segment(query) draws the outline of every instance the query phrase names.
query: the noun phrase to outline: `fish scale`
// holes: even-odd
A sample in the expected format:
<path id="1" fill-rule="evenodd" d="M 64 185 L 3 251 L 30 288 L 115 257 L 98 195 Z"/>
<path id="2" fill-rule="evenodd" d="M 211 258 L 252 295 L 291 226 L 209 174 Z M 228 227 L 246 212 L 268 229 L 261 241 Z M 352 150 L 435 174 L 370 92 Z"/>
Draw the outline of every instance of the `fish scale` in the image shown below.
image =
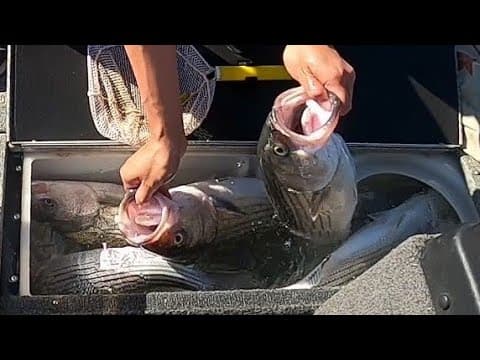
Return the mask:
<path id="1" fill-rule="evenodd" d="M 327 194 L 328 188 L 317 193 L 309 192 L 297 192 L 293 193 L 287 189 L 280 183 L 275 175 L 269 173 L 266 178 L 268 185 L 269 192 L 276 195 L 271 197 L 274 204 L 275 209 L 278 209 L 279 214 L 286 226 L 293 230 L 295 234 L 305 237 L 309 234 L 319 233 L 330 236 L 332 232 L 332 224 L 330 212 L 320 208 Z M 305 209 L 310 216 L 301 216 L 304 214 L 300 211 L 296 211 L 293 209 Z M 313 215 L 314 215 L 318 217 L 312 222 Z"/>
<path id="2" fill-rule="evenodd" d="M 372 216 L 374 220 L 370 223 L 362 227 L 348 238 L 345 242 L 328 256 L 322 263 L 317 266 L 302 280 L 287 288 L 310 288 L 318 286 L 339 286 L 345 284 L 365 271 L 402 242 L 407 240 L 411 236 L 418 234 L 437 234 L 442 224 L 459 221 L 447 201 L 432 189 L 425 193 L 417 193 L 403 203 L 394 208 Z"/>
<path id="3" fill-rule="evenodd" d="M 354 162 L 344 141 L 340 135 L 333 133 L 332 121 L 328 120 L 324 124 L 327 128 L 321 129 L 318 138 L 314 128 L 307 136 L 296 132 L 300 127 L 300 116 L 308 122 L 306 117 L 318 115 L 312 107 L 309 112 L 299 113 L 293 106 L 302 107 L 301 98 L 304 94 L 298 89 L 290 89 L 278 96 L 274 104 L 274 108 L 267 117 L 257 144 L 257 151 L 261 170 L 265 180 L 265 187 L 279 220 L 294 234 L 303 238 L 320 248 L 332 244 L 340 244 L 348 236 L 357 201 L 357 195 Z M 294 104 L 290 109 L 289 101 Z"/>

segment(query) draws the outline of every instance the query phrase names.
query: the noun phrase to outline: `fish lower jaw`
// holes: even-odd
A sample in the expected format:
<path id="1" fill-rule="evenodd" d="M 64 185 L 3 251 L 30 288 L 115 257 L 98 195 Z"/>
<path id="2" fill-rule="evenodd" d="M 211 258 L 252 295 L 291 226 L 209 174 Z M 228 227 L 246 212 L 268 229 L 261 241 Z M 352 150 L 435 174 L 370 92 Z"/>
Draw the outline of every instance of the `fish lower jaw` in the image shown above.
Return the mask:
<path id="1" fill-rule="evenodd" d="M 292 143 L 295 148 L 301 149 L 309 153 L 314 153 L 325 147 L 329 141 L 334 131 L 333 130 L 326 133 L 321 129 L 316 132 L 312 133 L 308 135 L 298 133 L 286 128 L 282 127 L 276 127 L 275 130 L 278 131 L 289 139 Z"/>
<path id="2" fill-rule="evenodd" d="M 169 225 L 172 215 L 170 211 L 166 206 L 162 210 L 160 222 L 156 227 L 154 231 L 148 234 L 141 234 L 139 231 L 135 232 L 135 230 L 129 229 L 125 231 L 125 226 L 123 231 L 125 232 L 128 243 L 133 246 L 137 246 L 146 245 L 156 241 L 158 235 L 162 233 L 167 226 Z M 137 224 L 133 226 L 138 226 Z"/>

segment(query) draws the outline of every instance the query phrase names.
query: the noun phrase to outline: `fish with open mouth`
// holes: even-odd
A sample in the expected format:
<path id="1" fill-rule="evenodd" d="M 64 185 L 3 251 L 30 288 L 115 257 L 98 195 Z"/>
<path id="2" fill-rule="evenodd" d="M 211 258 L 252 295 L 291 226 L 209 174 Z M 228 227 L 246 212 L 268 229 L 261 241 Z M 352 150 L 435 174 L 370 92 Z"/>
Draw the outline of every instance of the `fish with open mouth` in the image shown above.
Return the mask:
<path id="1" fill-rule="evenodd" d="M 285 91 L 276 98 L 272 110 L 268 116 L 259 139 L 257 151 L 260 165 L 265 181 L 265 185 L 276 214 L 281 222 L 295 235 L 303 239 L 315 247 L 332 250 L 346 239 L 350 232 L 351 222 L 357 203 L 356 171 L 354 161 L 342 137 L 334 132 L 339 116 L 339 100 L 334 94 L 330 94 L 329 101 L 321 104 L 307 97 L 301 87 Z"/>
<path id="2" fill-rule="evenodd" d="M 227 177 L 229 178 L 207 180 L 186 185 L 182 185 L 169 189 L 170 198 L 158 192 L 146 203 L 139 206 L 135 203 L 134 191 L 127 192 L 119 207 L 118 218 L 119 227 L 125 236 L 130 245 L 143 247 L 158 254 L 171 258 L 184 256 L 189 253 L 199 253 L 199 249 L 209 245 L 216 246 L 220 243 L 225 244 L 250 241 L 272 230 L 274 225 L 273 216 L 273 209 L 266 192 L 263 181 L 257 178 L 239 177 Z"/>
<path id="3" fill-rule="evenodd" d="M 134 192 L 125 192 L 121 185 L 111 183 L 68 181 L 33 181 L 31 213 L 33 221 L 49 224 L 65 238 L 88 248 L 101 248 L 104 242 L 110 247 L 143 246 L 161 255 L 170 256 L 181 255 L 189 250 L 196 251 L 198 247 L 217 242 L 241 241 L 258 236 L 272 229 L 273 208 L 267 196 L 263 181 L 255 178 L 245 178 L 229 177 L 221 179 L 213 179 L 175 187 L 169 190 L 170 198 L 158 192 L 146 204 L 139 206 L 134 202 Z"/>
<path id="4" fill-rule="evenodd" d="M 225 276 L 225 281 L 243 287 L 263 287 L 265 282 L 261 273 L 254 271 L 258 261 L 251 244 L 263 245 L 266 236 L 277 232 L 273 218 L 273 209 L 268 199 L 263 181 L 255 178 L 228 177 L 202 181 L 169 189 L 170 197 L 155 194 L 151 200 L 139 208 L 134 202 L 134 193 L 126 192 L 119 184 L 72 181 L 47 181 L 39 180 L 32 182 L 31 220 L 42 227 L 36 227 L 32 239 L 32 249 L 39 254 L 35 259 L 38 266 L 53 259 L 48 254 L 49 249 L 56 248 L 55 257 L 100 248 L 105 244 L 110 248 L 142 247 L 164 257 L 192 266 L 199 271 L 207 272 L 218 280 Z M 49 240 L 44 237 L 44 231 L 40 232 L 45 226 L 55 231 L 56 237 Z"/>

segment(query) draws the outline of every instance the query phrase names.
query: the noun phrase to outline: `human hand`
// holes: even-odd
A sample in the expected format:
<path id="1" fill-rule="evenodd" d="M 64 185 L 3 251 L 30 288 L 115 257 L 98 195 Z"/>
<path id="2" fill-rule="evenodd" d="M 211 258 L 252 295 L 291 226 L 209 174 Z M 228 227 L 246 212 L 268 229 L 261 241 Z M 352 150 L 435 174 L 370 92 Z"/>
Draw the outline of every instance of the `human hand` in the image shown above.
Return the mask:
<path id="1" fill-rule="evenodd" d="M 166 193 L 162 186 L 172 179 L 178 169 L 181 159 L 186 151 L 187 143 L 185 136 L 182 135 L 175 139 L 164 137 L 158 139 L 152 138 L 132 155 L 123 165 L 120 170 L 120 174 L 122 179 L 125 190 L 134 188 L 138 188 L 135 197 L 137 204 L 141 204 L 149 200 L 152 195 L 159 190 Z"/>
<path id="2" fill-rule="evenodd" d="M 338 97 L 342 104 L 340 111 L 340 115 L 344 115 L 351 111 L 353 90 L 356 77 L 353 67 L 349 64 L 340 56 L 336 50 L 326 45 L 287 45 L 283 54 L 283 60 L 286 69 L 293 78 L 298 81 L 305 90 L 307 95 L 320 101 L 324 101 L 328 100 L 327 90 L 333 93 Z"/>

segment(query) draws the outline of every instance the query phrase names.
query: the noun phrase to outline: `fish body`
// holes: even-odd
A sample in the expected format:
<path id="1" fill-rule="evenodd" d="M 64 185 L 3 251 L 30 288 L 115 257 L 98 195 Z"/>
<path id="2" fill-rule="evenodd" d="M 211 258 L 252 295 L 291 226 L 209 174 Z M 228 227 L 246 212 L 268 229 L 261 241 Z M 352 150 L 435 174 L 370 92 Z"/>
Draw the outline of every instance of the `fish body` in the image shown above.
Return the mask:
<path id="1" fill-rule="evenodd" d="M 257 151 L 261 169 L 265 180 L 266 189 L 275 211 L 282 223 L 290 229 L 291 233 L 301 237 L 318 246 L 338 245 L 349 235 L 351 222 L 357 203 L 356 173 L 354 161 L 345 143 L 340 135 L 333 133 L 338 120 L 338 111 L 334 96 L 331 102 L 332 110 L 328 119 L 321 119 L 325 112 L 318 111 L 318 106 L 304 107 L 308 101 L 301 88 L 295 88 L 280 94 L 275 101 L 273 109 L 268 116 L 259 139 Z"/>
<path id="2" fill-rule="evenodd" d="M 146 286 L 162 286 L 169 283 L 184 284 L 187 288 L 198 289 L 261 288 L 266 283 L 255 271 L 255 259 L 247 243 L 255 243 L 262 235 L 272 231 L 273 209 L 268 199 L 262 180 L 251 178 L 224 178 L 180 186 L 170 189 L 170 198 L 165 197 L 164 203 L 154 203 L 154 207 L 145 206 L 136 214 L 138 221 L 147 227 L 156 225 L 157 217 L 162 215 L 162 206 L 172 206 L 171 213 L 178 223 L 169 223 L 167 229 L 175 241 L 176 230 L 181 234 L 183 242 L 164 247 L 163 243 L 144 244 L 145 250 L 129 246 L 127 238 L 118 225 L 120 203 L 129 196 L 120 185 L 69 181 L 33 181 L 32 186 L 32 240 L 33 265 L 35 269 L 41 268 L 47 282 L 54 282 L 56 262 L 82 261 L 84 255 L 93 254 L 83 250 L 102 249 L 104 242 L 112 254 L 122 254 L 126 258 L 135 258 L 139 269 L 149 261 L 153 261 L 149 280 L 141 279 L 142 270 L 121 268 L 124 273 L 115 272 L 105 273 L 105 279 L 85 279 L 85 288 L 77 288 L 80 293 L 88 292 L 88 284 L 95 282 L 91 291 L 99 291 L 115 283 L 120 292 L 127 291 L 129 279 L 135 278 L 135 286 L 142 290 Z M 61 291 L 76 292 L 68 283 L 78 275 L 65 272 L 65 283 L 52 283 L 50 290 L 45 285 L 44 290 L 51 291 L 59 286 Z M 176 275 L 171 271 L 170 266 L 175 266 L 181 273 Z M 191 278 L 194 274 L 198 275 L 197 279 Z M 59 271 L 66 271 L 62 266 Z"/>
<path id="3" fill-rule="evenodd" d="M 135 203 L 134 193 L 127 193 L 119 208 L 119 225 L 131 245 L 142 246 L 158 254 L 169 257 L 185 256 L 209 245 L 217 246 L 219 242 L 227 244 L 249 241 L 271 230 L 273 226 L 273 209 L 266 192 L 263 181 L 257 178 L 235 177 L 230 177 L 222 179 L 209 180 L 176 187 L 169 190 L 170 199 L 158 192 L 147 205 L 142 206 L 144 212 L 139 216 L 140 211 Z"/>
<path id="4" fill-rule="evenodd" d="M 162 255 L 174 255 L 196 250 L 200 247 L 218 242 L 241 241 L 259 236 L 272 228 L 273 207 L 270 203 L 262 180 L 254 178 L 232 178 L 215 179 L 174 187 L 169 190 L 170 198 L 157 193 L 151 202 L 140 208 L 128 209 L 135 206 L 133 193 L 126 193 L 119 184 L 69 181 L 33 181 L 32 186 L 32 220 L 42 223 L 47 223 L 64 237 L 88 248 L 100 248 L 104 242 L 110 247 L 122 247 L 131 244 L 137 246 L 142 245 Z M 144 232 L 140 237 L 130 229 L 131 217 L 138 221 Z"/>
<path id="5" fill-rule="evenodd" d="M 47 223 L 64 237 L 88 248 L 100 248 L 103 242 L 111 246 L 120 247 L 128 245 L 123 235 L 118 228 L 115 219 L 117 208 L 125 193 L 121 185 L 110 183 L 82 182 L 71 181 L 32 181 L 31 214 L 32 220 L 42 223 Z"/>
<path id="6" fill-rule="evenodd" d="M 328 256 L 302 280 L 286 288 L 289 289 L 307 289 L 317 286 L 338 286 L 344 284 L 365 271 L 403 241 L 416 234 L 424 234 L 437 232 L 443 221 L 449 215 L 450 208 L 447 202 L 437 193 L 432 190 L 422 194 L 416 194 L 399 206 L 372 216 L 374 220 L 369 224 L 364 226 L 352 235 L 337 249 Z"/>
<path id="7" fill-rule="evenodd" d="M 33 294 L 79 294 L 83 295 L 90 294 L 97 294 L 141 293 L 151 291 L 210 290 L 217 288 L 215 281 L 200 271 L 196 271 L 187 266 L 169 261 L 160 256 L 141 249 L 127 246 L 122 248 L 97 249 L 69 254 L 64 256 L 57 257 L 43 264 L 35 274 L 32 288 Z"/>

